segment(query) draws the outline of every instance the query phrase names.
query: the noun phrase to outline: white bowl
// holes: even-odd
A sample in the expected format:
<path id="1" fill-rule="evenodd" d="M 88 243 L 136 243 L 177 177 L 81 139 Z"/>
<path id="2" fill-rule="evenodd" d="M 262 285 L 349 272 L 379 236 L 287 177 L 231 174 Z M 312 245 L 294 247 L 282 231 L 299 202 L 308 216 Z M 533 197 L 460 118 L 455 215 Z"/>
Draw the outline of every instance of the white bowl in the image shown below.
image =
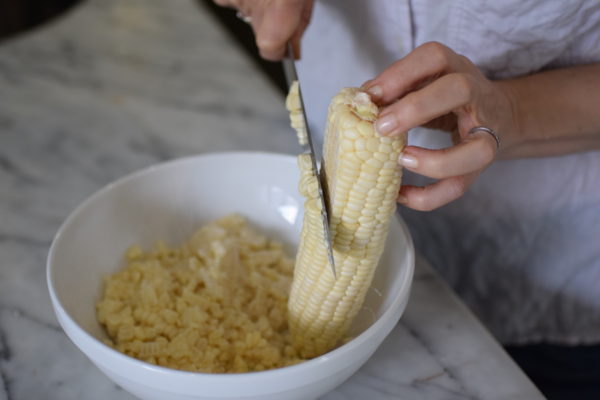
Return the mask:
<path id="1" fill-rule="evenodd" d="M 404 224 L 395 217 L 392 223 L 387 246 L 365 304 L 352 329 L 356 337 L 344 345 L 322 356 L 297 365 L 268 371 L 239 374 L 210 374 L 179 371 L 152 365 L 132 358 L 114 350 L 100 341 L 107 336 L 95 318 L 95 304 L 101 292 L 102 277 L 120 268 L 123 254 L 127 247 L 135 243 L 148 247 L 161 238 L 176 246 L 201 225 L 218 217 L 234 212 L 247 216 L 251 222 L 271 236 L 284 241 L 293 255 L 301 227 L 303 200 L 297 191 L 299 173 L 294 156 L 260 153 L 219 153 L 182 159 L 141 170 L 107 186 L 90 197 L 69 216 L 56 234 L 48 256 L 47 275 L 49 290 L 58 320 L 69 337 L 105 374 L 126 390 L 143 399 L 286 399 L 314 399 L 335 388 L 352 375 L 373 353 L 399 320 L 407 302 L 414 266 L 414 253 L 412 241 Z"/>

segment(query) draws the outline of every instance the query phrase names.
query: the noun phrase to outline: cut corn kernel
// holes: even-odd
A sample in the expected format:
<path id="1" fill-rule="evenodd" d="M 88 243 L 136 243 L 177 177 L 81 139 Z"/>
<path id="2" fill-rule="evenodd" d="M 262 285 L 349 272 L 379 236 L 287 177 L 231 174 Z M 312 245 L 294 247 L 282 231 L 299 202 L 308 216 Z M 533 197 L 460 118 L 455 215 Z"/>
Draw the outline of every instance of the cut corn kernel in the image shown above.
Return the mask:
<path id="1" fill-rule="evenodd" d="M 303 146 L 308 144 L 308 139 L 302 108 L 299 91 L 299 85 L 298 81 L 294 81 L 290 87 L 288 95 L 286 98 L 286 107 L 289 112 L 290 121 L 291 125 L 296 131 L 299 144 Z"/>

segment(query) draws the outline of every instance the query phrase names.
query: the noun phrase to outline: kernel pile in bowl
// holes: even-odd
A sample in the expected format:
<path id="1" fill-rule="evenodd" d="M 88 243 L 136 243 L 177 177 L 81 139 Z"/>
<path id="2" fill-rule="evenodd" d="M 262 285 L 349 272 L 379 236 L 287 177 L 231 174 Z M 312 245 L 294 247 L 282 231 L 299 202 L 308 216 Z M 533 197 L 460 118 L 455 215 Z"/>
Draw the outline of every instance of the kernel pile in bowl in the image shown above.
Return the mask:
<path id="1" fill-rule="evenodd" d="M 138 246 L 130 247 L 125 256 L 125 268 L 106 278 L 102 299 L 97 304 L 97 316 L 111 339 L 109 344 L 119 351 L 141 360 L 165 367 L 190 371 L 218 373 L 257 371 L 281 367 L 302 361 L 291 344 L 287 323 L 287 303 L 292 277 L 294 261 L 284 253 L 281 243 L 269 239 L 252 228 L 244 218 L 238 215 L 229 215 L 204 226 L 191 236 L 188 242 L 177 248 L 171 248 L 160 242 L 150 252 L 145 252 Z"/>

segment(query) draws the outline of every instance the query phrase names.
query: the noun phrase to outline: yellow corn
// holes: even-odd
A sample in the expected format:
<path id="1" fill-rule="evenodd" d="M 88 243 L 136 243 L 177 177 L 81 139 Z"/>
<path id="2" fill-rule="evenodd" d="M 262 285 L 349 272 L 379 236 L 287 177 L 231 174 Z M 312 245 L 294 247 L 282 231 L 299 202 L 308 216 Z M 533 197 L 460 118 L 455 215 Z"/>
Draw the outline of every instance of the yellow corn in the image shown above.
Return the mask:
<path id="1" fill-rule="evenodd" d="M 406 143 L 405 134 L 394 138 L 378 136 L 373 125 L 379 110 L 366 93 L 354 88 L 346 88 L 334 97 L 330 105 L 324 145 L 324 162 L 330 202 L 330 227 L 333 243 L 337 280 L 333 275 L 328 264 L 315 178 L 311 172 L 309 155 L 301 155 L 298 160 L 301 171 L 300 192 L 306 198 L 303 224 L 288 307 L 290 328 L 294 344 L 303 357 L 315 357 L 334 348 L 347 334 L 351 322 L 360 310 L 385 244 L 390 220 L 395 210 L 397 194 L 400 186 L 401 170 L 396 159 Z"/>

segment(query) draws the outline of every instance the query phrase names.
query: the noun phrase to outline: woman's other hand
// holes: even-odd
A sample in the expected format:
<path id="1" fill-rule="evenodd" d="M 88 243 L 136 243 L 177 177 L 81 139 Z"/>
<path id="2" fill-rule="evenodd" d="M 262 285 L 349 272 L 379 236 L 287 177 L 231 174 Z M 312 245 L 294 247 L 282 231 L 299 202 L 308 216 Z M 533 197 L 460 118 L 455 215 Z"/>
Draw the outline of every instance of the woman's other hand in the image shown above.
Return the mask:
<path id="1" fill-rule="evenodd" d="M 268 60 L 275 61 L 280 60 L 285 55 L 286 43 L 291 39 L 296 57 L 300 57 L 300 39 L 310 21 L 314 0 L 213 0 L 216 4 L 237 9 L 247 20 L 252 26 L 256 39 L 256 43 L 262 57 Z"/>
<path id="2" fill-rule="evenodd" d="M 510 140 L 502 134 L 516 131 L 513 101 L 509 93 L 500 85 L 487 79 L 471 61 L 439 43 L 431 42 L 419 47 L 402 59 L 393 64 L 372 80 L 365 83 L 362 88 L 369 92 L 374 101 L 383 106 L 375 126 L 381 135 L 394 136 L 418 126 L 444 130 L 452 133 L 454 145 L 446 149 L 434 150 L 408 145 L 398 160 L 402 166 L 421 175 L 437 179 L 435 183 L 422 187 L 403 185 L 397 198 L 400 203 L 417 210 L 432 210 L 461 197 L 482 171 L 495 160 L 498 151 L 496 139 L 491 134 L 481 131 L 469 134 L 470 129 L 479 126 L 487 127 L 502 135 L 502 146 L 508 145 Z"/>

